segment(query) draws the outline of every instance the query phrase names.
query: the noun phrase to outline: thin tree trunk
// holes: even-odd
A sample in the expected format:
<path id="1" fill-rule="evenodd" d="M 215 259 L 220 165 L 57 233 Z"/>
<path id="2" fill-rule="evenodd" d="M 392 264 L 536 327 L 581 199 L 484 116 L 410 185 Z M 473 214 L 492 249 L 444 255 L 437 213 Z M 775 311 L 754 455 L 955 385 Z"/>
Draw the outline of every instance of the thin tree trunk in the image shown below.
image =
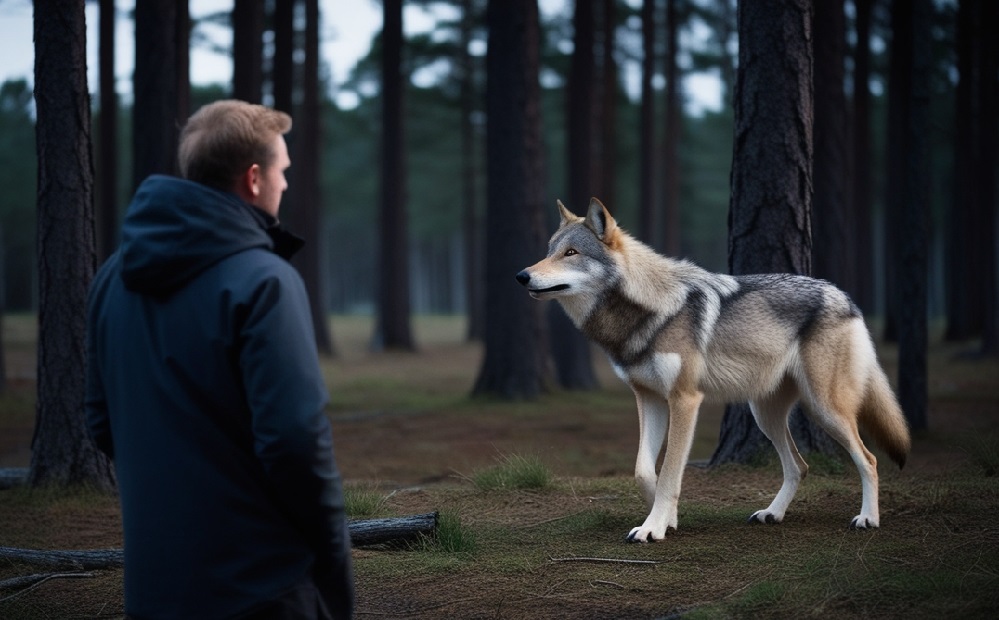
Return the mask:
<path id="1" fill-rule="evenodd" d="M 981 116 L 979 165 L 981 171 L 979 176 L 980 192 L 979 202 L 982 216 L 980 229 L 985 235 L 983 246 L 983 274 L 984 320 L 982 342 L 982 353 L 991 356 L 999 355 L 999 295 L 996 268 L 996 178 L 999 155 L 999 114 L 994 112 L 999 109 L 999 83 L 996 76 L 999 72 L 999 46 L 993 33 L 989 31 L 987 35 L 979 38 L 977 51 L 982 69 L 979 73 L 981 84 L 979 88 L 980 109 L 993 112 Z M 983 1 L 978 4 L 981 14 L 978 24 L 999 24 L 999 4 Z"/>
<path id="2" fill-rule="evenodd" d="M 303 95 L 299 121 L 299 136 L 295 172 L 298 201 L 295 205 L 297 229 L 304 239 L 306 244 L 293 260 L 304 281 L 309 297 L 317 348 L 321 355 L 333 356 L 335 351 L 329 325 L 324 282 L 320 260 L 323 243 L 322 207 L 323 203 L 320 177 L 322 148 L 321 107 L 319 89 L 319 36 L 321 19 L 318 0 L 305 0 L 305 47 L 303 77 Z"/>
<path id="3" fill-rule="evenodd" d="M 91 155 L 89 94 L 86 79 L 86 30 L 83 0 L 54 0 L 34 13 L 36 129 L 38 153 L 38 186 L 37 241 L 39 285 L 37 403 L 29 482 L 32 486 L 84 484 L 109 491 L 116 486 L 111 463 L 89 439 L 84 422 L 86 298 L 96 261 L 93 202 L 94 171 Z"/>
<path id="4" fill-rule="evenodd" d="M 899 279 L 898 321 L 899 357 L 898 395 L 900 404 L 913 432 L 927 428 L 927 313 L 929 156 L 928 130 L 929 122 L 931 55 L 931 8 L 929 0 L 905 0 L 894 4 L 893 29 L 895 35 L 904 34 L 899 40 L 898 55 L 893 53 L 893 62 L 903 56 L 907 71 L 905 95 L 908 101 L 907 113 L 904 118 L 902 191 L 896 211 L 900 219 L 891 227 L 899 229 L 900 234 L 896 241 L 894 258 Z"/>
<path id="5" fill-rule="evenodd" d="M 577 0 L 573 19 L 574 33 L 574 49 L 570 62 L 570 68 L 566 92 L 567 124 L 566 152 L 569 208 L 585 210 L 593 193 L 594 96 L 595 69 L 594 48 L 595 43 L 594 8 L 595 0 Z M 593 370 L 591 349 L 588 340 L 576 327 L 558 304 L 548 304 L 549 332 L 551 340 L 551 349 L 559 384 L 564 388 L 572 390 L 588 390 L 596 388 L 598 384 Z"/>
<path id="6" fill-rule="evenodd" d="M 118 103 L 115 85 L 114 63 L 115 57 L 115 11 L 114 0 L 100 0 L 99 15 L 99 75 L 100 89 L 99 186 L 100 204 L 98 221 L 99 225 L 99 246 L 98 257 L 100 261 L 106 260 L 117 247 L 118 235 L 118 148 L 117 140 L 118 114 Z"/>
<path id="7" fill-rule="evenodd" d="M 472 394 L 496 396 L 507 399 L 533 399 L 540 394 L 543 384 L 545 341 L 542 316 L 544 305 L 530 298 L 515 279 L 515 274 L 544 256 L 545 241 L 541 201 L 543 186 L 539 69 L 540 35 L 537 0 L 489 0 L 487 11 L 488 28 L 486 105 L 487 119 L 486 302 L 485 356 Z"/>
<path id="8" fill-rule="evenodd" d="M 260 103 L 262 99 L 263 75 L 263 46 L 264 6 L 263 0 L 234 0 L 232 12 L 233 40 L 233 98 L 253 103 Z"/>
<path id="9" fill-rule="evenodd" d="M 179 131 L 188 116 L 187 67 L 186 33 L 189 27 L 186 1 L 162 0 L 150 0 L 137 3 L 135 13 L 136 49 L 134 77 L 133 136 L 133 186 L 137 187 L 150 174 L 177 174 L 176 155 Z"/>
<path id="10" fill-rule="evenodd" d="M 474 127 L 472 121 L 476 101 L 475 84 L 475 66 L 469 51 L 475 20 L 472 0 L 462 0 L 461 39 L 456 66 L 460 72 L 462 179 L 463 211 L 463 230 L 466 273 L 466 310 L 468 318 L 467 340 L 480 341 L 484 338 L 483 274 L 484 270 L 482 256 L 478 249 L 482 247 L 481 211 L 479 207 L 476 170 L 477 152 Z"/>
<path id="11" fill-rule="evenodd" d="M 605 204 L 616 205 L 617 147 L 617 111 L 619 71 L 617 61 L 615 57 L 617 17 L 616 0 L 602 0 L 602 35 L 600 75 L 599 80 L 601 91 L 599 147 L 597 161 L 599 172 L 595 179 L 598 184 L 595 193 Z"/>
<path id="12" fill-rule="evenodd" d="M 402 62 L 403 32 L 402 0 L 384 0 L 382 75 L 382 117 L 380 238 L 379 261 L 379 290 L 378 321 L 372 344 L 375 350 L 390 349 L 411 351 L 415 349 L 410 326 L 410 297 L 408 225 L 406 186 L 407 179 L 403 115 L 404 81 Z"/>
<path id="13" fill-rule="evenodd" d="M 638 234 L 639 238 L 653 247 L 657 247 L 657 220 L 655 190 L 655 148 L 654 93 L 652 82 L 654 72 L 655 44 L 655 0 L 643 0 L 641 9 L 642 31 L 642 58 L 639 138 L 639 204 L 638 208 L 640 227 Z"/>
<path id="14" fill-rule="evenodd" d="M 855 0 L 857 41 L 854 56 L 852 162 L 852 192 L 856 259 L 854 267 L 854 300 L 865 314 L 872 314 L 875 309 L 875 295 L 872 269 L 874 264 L 873 241 L 873 217 L 871 171 L 871 97 L 869 84 L 871 59 L 870 38 L 871 17 L 874 0 Z"/>
<path id="15" fill-rule="evenodd" d="M 666 77 L 666 95 L 663 146 L 663 198 L 662 249 L 665 254 L 672 256 L 681 256 L 680 182 L 681 178 L 679 150 L 680 139 L 682 132 L 682 77 L 678 62 L 679 15 L 676 7 L 677 0 L 667 0 L 665 37 L 666 41 L 665 67 Z"/>
<path id="16" fill-rule="evenodd" d="M 828 280 L 851 294 L 854 290 L 853 274 L 855 254 L 849 227 L 855 220 L 847 197 L 848 181 L 846 103 L 844 88 L 846 35 L 843 0 L 823 0 L 815 4 L 814 47 L 815 51 L 814 76 L 814 133 L 815 155 L 813 170 L 814 186 L 812 220 L 813 272 L 816 277 Z"/>

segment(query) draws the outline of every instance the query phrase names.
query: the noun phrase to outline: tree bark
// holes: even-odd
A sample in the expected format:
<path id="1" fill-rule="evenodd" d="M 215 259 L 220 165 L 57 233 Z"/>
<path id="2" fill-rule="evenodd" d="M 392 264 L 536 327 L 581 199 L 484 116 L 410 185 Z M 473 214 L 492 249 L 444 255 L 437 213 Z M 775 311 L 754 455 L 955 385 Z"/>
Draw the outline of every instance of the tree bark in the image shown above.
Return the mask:
<path id="1" fill-rule="evenodd" d="M 844 5 L 843 0 L 823 0 L 815 4 L 814 53 L 814 143 L 815 147 L 813 171 L 814 183 L 812 210 L 812 262 L 814 276 L 828 280 L 852 295 L 855 291 L 853 276 L 855 253 L 849 228 L 856 218 L 851 211 L 847 194 L 848 184 L 846 101 L 844 89 L 846 39 Z"/>
<path id="2" fill-rule="evenodd" d="M 114 252 L 118 244 L 118 146 L 117 142 L 118 126 L 118 103 L 114 70 L 115 48 L 115 11 L 114 0 L 99 0 L 99 81 L 100 85 L 99 184 L 100 206 L 98 219 L 99 225 L 98 239 L 99 243 L 98 259 L 103 262 Z"/>
<path id="3" fill-rule="evenodd" d="M 460 25 L 460 47 L 456 64 L 460 77 L 462 175 L 464 258 L 466 269 L 466 311 L 468 319 L 467 336 L 468 341 L 481 341 L 484 336 L 484 292 L 482 284 L 484 269 L 482 253 L 477 250 L 482 247 L 482 221 L 477 180 L 477 152 L 473 119 L 477 97 L 475 85 L 476 65 L 469 51 L 476 19 L 472 0 L 461 0 L 462 14 Z"/>
<path id="4" fill-rule="evenodd" d="M 875 309 L 873 233 L 873 210 L 871 188 L 871 95 L 869 86 L 871 59 L 870 37 L 871 19 L 874 0 L 855 0 L 857 41 L 854 53 L 852 161 L 852 184 L 851 197 L 853 205 L 856 259 L 854 267 L 855 286 L 853 292 L 854 300 L 865 314 L 873 314 Z"/>
<path id="5" fill-rule="evenodd" d="M 642 32 L 642 51 L 641 92 L 639 134 L 639 202 L 638 208 L 640 227 L 638 234 L 640 239 L 653 247 L 657 247 L 657 216 L 655 190 L 655 115 L 654 92 L 652 84 L 654 72 L 655 48 L 655 0 L 643 0 L 641 10 Z"/>
<path id="6" fill-rule="evenodd" d="M 595 60 L 594 56 L 595 34 L 594 0 L 576 0 L 573 20 L 574 34 L 574 49 L 571 57 L 566 96 L 567 120 L 566 155 L 569 205 L 571 209 L 586 209 L 593 194 L 594 164 L 593 149 L 595 126 L 594 107 Z M 592 364 L 592 352 L 588 340 L 574 325 L 558 304 L 549 304 L 549 329 L 552 355 L 559 383 L 563 388 L 573 390 L 590 390 L 599 387 Z"/>
<path id="7" fill-rule="evenodd" d="M 322 190 L 320 177 L 322 148 L 321 102 L 319 91 L 319 35 L 321 19 L 318 0 L 305 0 L 305 48 L 303 74 L 303 95 L 299 118 L 299 135 L 294 172 L 298 202 L 294 205 L 296 229 L 304 237 L 305 245 L 293 260 L 304 281 L 309 297 L 317 348 L 321 355 L 334 356 L 335 350 L 329 325 L 321 257 L 324 243 L 323 235 Z"/>
<path id="8" fill-rule="evenodd" d="M 115 489 L 115 480 L 110 462 L 89 439 L 84 421 L 86 297 L 96 266 L 93 193 L 94 173 L 91 153 L 89 96 L 86 78 L 86 30 L 83 0 L 52 0 L 45 9 L 34 11 L 36 130 L 38 165 L 37 241 L 39 285 L 37 403 L 29 482 L 32 486 L 55 485 L 87 485 L 106 490 Z"/>
<path id="9" fill-rule="evenodd" d="M 235 0 L 232 11 L 233 43 L 233 98 L 252 103 L 261 103 L 263 83 L 263 48 L 264 4 L 263 0 Z"/>
<path id="10" fill-rule="evenodd" d="M 186 0 L 182 2 L 171 0 L 150 0 L 137 3 L 135 11 L 135 54 L 133 124 L 133 185 L 135 189 L 150 174 L 174 174 L 178 173 L 176 155 L 180 129 L 187 118 L 189 101 L 187 35 L 189 24 Z"/>
<path id="11" fill-rule="evenodd" d="M 381 193 L 380 225 L 378 321 L 372 344 L 375 350 L 385 349 L 411 351 L 415 349 L 410 324 L 409 240 L 408 235 L 406 149 L 403 110 L 405 79 L 402 64 L 403 32 L 402 0 L 384 0 L 383 7 L 382 104 Z"/>
<path id="12" fill-rule="evenodd" d="M 606 204 L 617 204 L 616 196 L 617 158 L 617 108 L 619 89 L 619 75 L 618 64 L 615 56 L 616 44 L 616 29 L 618 22 L 616 0 L 602 0 L 601 29 L 602 34 L 600 64 L 598 81 L 600 85 L 599 144 L 597 149 L 598 175 L 594 177 L 597 184 L 594 193 Z"/>
<path id="13" fill-rule="evenodd" d="M 662 167 L 663 173 L 662 209 L 663 221 L 661 228 L 662 249 L 665 254 L 672 256 L 681 256 L 681 246 L 680 181 L 681 177 L 679 151 L 680 139 L 682 132 L 682 77 L 678 61 L 679 47 L 679 13 L 676 6 L 677 0 L 667 0 L 665 32 L 666 48 L 665 58 L 666 90 Z"/>
<path id="14" fill-rule="evenodd" d="M 811 1 L 756 0 L 739 4 L 739 59 L 734 100 L 735 130 L 729 218 L 729 263 L 731 274 L 768 273 L 810 274 L 811 263 L 812 133 L 813 102 L 812 98 Z M 711 459 L 712 465 L 728 462 L 750 462 L 769 450 L 769 442 L 753 421 L 747 404 L 727 406 L 722 423 L 719 443 Z M 835 444 L 796 407 L 788 424 L 800 451 L 834 452 Z"/>
<path id="15" fill-rule="evenodd" d="M 901 233 L 896 240 L 894 259 L 899 280 L 898 318 L 899 358 L 898 398 L 911 430 L 918 431 L 927 428 L 927 343 L 928 335 L 927 312 L 929 181 L 929 141 L 930 73 L 932 69 L 931 34 L 932 9 L 929 0 L 909 0 L 893 3 L 893 35 L 899 37 L 898 57 L 893 51 L 893 62 L 900 56 L 905 56 L 908 70 L 906 89 L 903 94 L 908 100 L 907 113 L 903 120 L 903 186 L 895 212 L 901 217 L 893 227 Z"/>
<path id="16" fill-rule="evenodd" d="M 541 201 L 543 186 L 539 69 L 540 35 L 537 0 L 490 0 L 487 6 L 488 31 L 486 104 L 487 120 L 486 307 L 485 356 L 473 390 L 473 395 L 490 395 L 508 399 L 533 399 L 542 391 L 546 340 L 542 320 L 543 305 L 530 298 L 515 279 L 515 274 L 544 256 L 545 240 Z"/>

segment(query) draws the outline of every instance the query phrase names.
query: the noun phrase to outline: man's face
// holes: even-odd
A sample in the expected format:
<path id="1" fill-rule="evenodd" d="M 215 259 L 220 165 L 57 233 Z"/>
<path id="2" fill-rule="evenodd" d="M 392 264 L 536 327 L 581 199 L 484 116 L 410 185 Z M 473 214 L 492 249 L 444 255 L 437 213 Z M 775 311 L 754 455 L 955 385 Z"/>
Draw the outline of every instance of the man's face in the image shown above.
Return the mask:
<path id="1" fill-rule="evenodd" d="M 277 135 L 272 145 L 273 160 L 269 166 L 260 168 L 257 178 L 257 191 L 252 204 L 277 219 L 282 195 L 287 188 L 285 173 L 291 164 L 288 152 L 286 142 L 283 136 Z"/>

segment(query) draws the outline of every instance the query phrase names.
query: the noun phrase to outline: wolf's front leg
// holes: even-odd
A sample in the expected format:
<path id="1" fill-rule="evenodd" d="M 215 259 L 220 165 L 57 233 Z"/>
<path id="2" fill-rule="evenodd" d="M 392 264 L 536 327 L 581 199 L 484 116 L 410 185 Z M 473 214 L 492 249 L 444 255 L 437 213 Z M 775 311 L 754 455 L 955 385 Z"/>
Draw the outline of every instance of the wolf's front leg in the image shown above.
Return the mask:
<path id="1" fill-rule="evenodd" d="M 642 526 L 633 528 L 626 539 L 631 542 L 645 542 L 663 540 L 668 529 L 677 529 L 677 521 L 678 503 L 683 473 L 692 443 L 699 407 L 703 399 L 703 393 L 696 391 L 673 394 L 668 401 L 669 413 L 668 435 L 664 463 L 657 482 L 654 501 L 650 512 Z"/>
<path id="2" fill-rule="evenodd" d="M 656 468 L 659 455 L 662 448 L 669 422 L 669 411 L 667 402 L 662 396 L 639 386 L 633 386 L 638 410 L 640 436 L 635 471 L 635 477 L 641 494 L 646 503 L 647 508 L 651 509 L 655 501 L 657 477 Z"/>

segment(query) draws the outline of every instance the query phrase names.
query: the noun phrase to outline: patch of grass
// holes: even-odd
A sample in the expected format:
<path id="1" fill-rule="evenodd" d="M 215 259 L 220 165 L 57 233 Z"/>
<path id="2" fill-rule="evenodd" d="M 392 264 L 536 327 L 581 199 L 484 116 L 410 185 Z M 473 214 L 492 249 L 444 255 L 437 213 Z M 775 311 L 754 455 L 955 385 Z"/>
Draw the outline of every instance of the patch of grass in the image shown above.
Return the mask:
<path id="1" fill-rule="evenodd" d="M 418 549 L 427 552 L 449 554 L 473 554 L 477 551 L 478 545 L 477 537 L 472 528 L 463 523 L 457 512 L 453 510 L 443 510 L 439 513 L 437 529 L 433 537 L 426 536 L 421 539 L 417 546 Z"/>
<path id="2" fill-rule="evenodd" d="M 344 489 L 345 512 L 349 518 L 372 518 L 382 514 L 387 497 L 371 487 L 363 486 L 354 486 L 348 485 Z"/>
<path id="3" fill-rule="evenodd" d="M 472 481 L 476 488 L 483 491 L 510 490 L 542 490 L 547 489 L 552 485 L 553 475 L 550 469 L 535 456 L 523 456 L 510 454 L 502 457 L 497 465 L 474 473 L 472 477 Z"/>

